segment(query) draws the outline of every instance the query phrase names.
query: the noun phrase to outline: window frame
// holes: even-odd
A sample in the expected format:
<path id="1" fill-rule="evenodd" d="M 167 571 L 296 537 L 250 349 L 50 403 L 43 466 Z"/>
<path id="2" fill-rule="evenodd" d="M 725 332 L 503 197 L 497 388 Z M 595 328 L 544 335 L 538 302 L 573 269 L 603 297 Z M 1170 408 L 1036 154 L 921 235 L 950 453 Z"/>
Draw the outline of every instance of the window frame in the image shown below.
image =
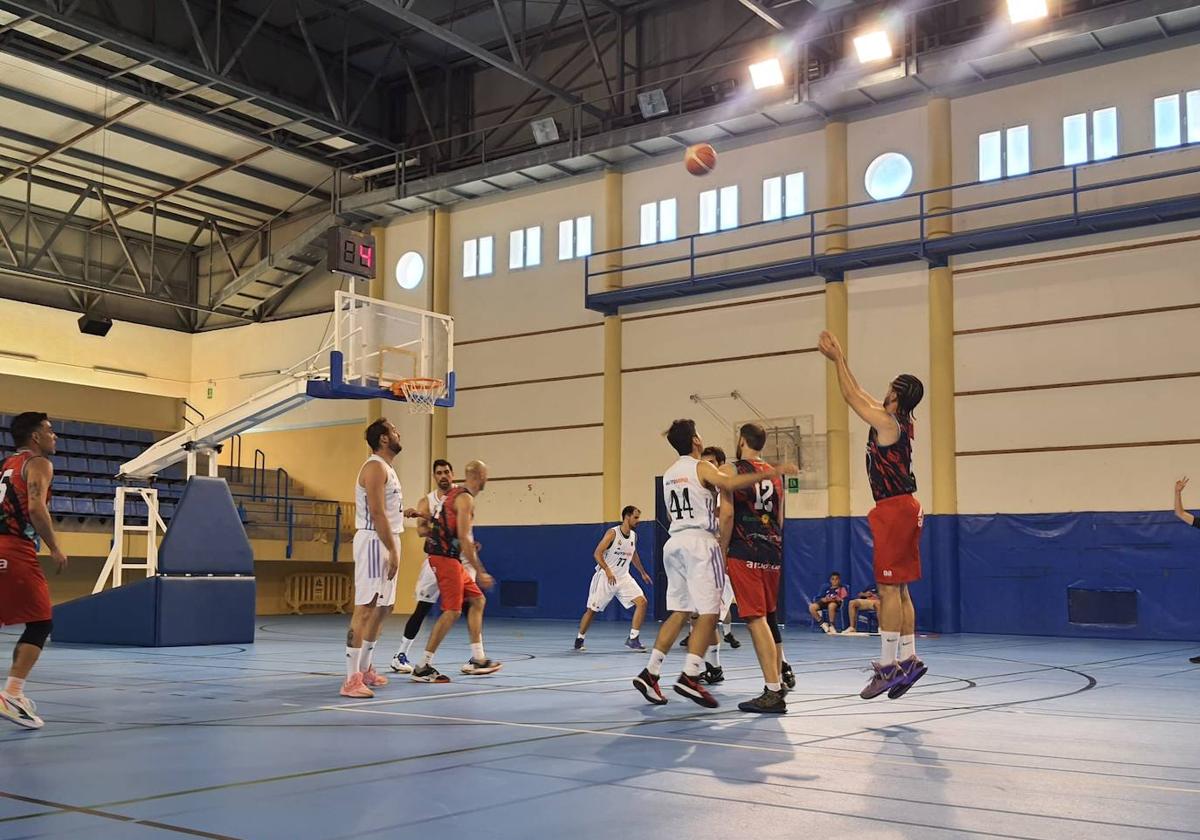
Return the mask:
<path id="1" fill-rule="evenodd" d="M 646 245 L 659 244 L 678 240 L 678 205 L 677 198 L 671 197 L 643 203 L 639 209 L 639 245 Z M 663 231 L 663 210 L 670 205 L 672 212 L 672 229 L 671 236 L 664 238 Z M 647 208 L 653 208 L 653 238 L 646 239 Z"/>
<path id="2" fill-rule="evenodd" d="M 1031 132 L 1028 122 L 1010 125 L 1002 124 L 997 128 L 979 133 L 977 144 L 977 168 L 978 182 L 982 183 L 1003 180 L 1028 174 L 1032 171 Z M 984 177 L 983 166 L 984 162 L 983 147 L 984 138 L 994 135 L 998 138 L 999 166 L 999 174 L 991 177 Z M 1025 168 L 1018 172 L 1011 171 L 1012 147 L 1013 134 L 1023 129 L 1025 136 Z"/>
<path id="3" fill-rule="evenodd" d="M 463 252 L 462 275 L 463 279 L 472 279 L 489 276 L 495 274 L 495 244 L 493 235 L 481 235 L 463 240 Z M 482 246 L 485 240 L 488 244 L 488 270 L 482 272 L 480 263 L 484 250 Z M 468 248 L 473 248 L 470 262 L 468 258 Z"/>

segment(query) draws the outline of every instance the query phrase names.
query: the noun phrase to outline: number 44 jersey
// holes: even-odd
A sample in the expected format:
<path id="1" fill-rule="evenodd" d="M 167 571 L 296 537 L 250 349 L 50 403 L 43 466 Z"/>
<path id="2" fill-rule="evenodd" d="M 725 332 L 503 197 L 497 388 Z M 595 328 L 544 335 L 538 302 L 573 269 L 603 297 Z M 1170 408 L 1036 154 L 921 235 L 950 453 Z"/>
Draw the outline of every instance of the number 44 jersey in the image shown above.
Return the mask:
<path id="1" fill-rule="evenodd" d="M 670 521 L 669 531 L 672 535 L 694 529 L 702 530 L 715 535 L 718 529 L 715 493 L 700 482 L 697 471 L 699 460 L 690 456 L 682 456 L 663 475 L 663 494 Z"/>
<path id="2" fill-rule="evenodd" d="M 736 492 L 734 496 L 733 530 L 729 550 L 729 557 L 767 566 L 780 566 L 782 561 L 782 544 L 781 507 L 783 496 L 782 480 L 778 477 L 765 477 L 751 487 Z M 739 475 L 771 470 L 770 464 L 757 460 L 739 460 L 733 463 Z"/>

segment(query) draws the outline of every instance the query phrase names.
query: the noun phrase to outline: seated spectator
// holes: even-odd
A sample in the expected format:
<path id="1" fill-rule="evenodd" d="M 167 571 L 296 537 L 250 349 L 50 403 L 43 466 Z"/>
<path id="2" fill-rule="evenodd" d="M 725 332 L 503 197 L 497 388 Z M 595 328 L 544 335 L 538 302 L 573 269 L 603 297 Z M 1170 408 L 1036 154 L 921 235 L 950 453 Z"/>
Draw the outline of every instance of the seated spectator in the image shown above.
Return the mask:
<path id="1" fill-rule="evenodd" d="M 826 634 L 836 634 L 835 624 L 837 611 L 848 596 L 848 589 L 842 584 L 839 572 L 831 573 L 827 590 L 809 605 L 809 612 L 814 621 L 818 623 Z M 822 610 L 827 614 L 827 620 L 821 617 Z"/>
<path id="2" fill-rule="evenodd" d="M 857 633 L 857 620 L 859 612 L 864 611 L 878 612 L 879 596 L 875 584 L 858 594 L 858 596 L 849 602 L 849 625 L 842 633 L 852 635 Z"/>

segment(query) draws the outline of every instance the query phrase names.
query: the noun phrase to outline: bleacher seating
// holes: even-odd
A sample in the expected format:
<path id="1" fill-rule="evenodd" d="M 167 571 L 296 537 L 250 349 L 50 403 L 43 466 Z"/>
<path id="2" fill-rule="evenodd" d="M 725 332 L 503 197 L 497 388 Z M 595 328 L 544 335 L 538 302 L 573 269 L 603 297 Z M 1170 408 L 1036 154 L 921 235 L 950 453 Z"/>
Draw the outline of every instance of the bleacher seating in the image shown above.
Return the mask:
<path id="1" fill-rule="evenodd" d="M 156 440 L 155 434 L 148 430 L 74 421 L 56 422 L 58 441 L 57 453 L 52 459 L 55 469 L 50 510 L 58 521 L 112 520 L 113 500 L 117 484 L 115 477 L 122 463 L 135 457 Z M 156 483 L 161 501 L 160 514 L 164 520 L 169 520 L 185 486 L 185 472 L 182 463 L 165 470 Z M 13 417 L 0 413 L 0 457 L 12 454 L 14 447 L 9 428 Z M 128 502 L 125 516 L 144 520 L 148 512 L 142 502 Z"/>

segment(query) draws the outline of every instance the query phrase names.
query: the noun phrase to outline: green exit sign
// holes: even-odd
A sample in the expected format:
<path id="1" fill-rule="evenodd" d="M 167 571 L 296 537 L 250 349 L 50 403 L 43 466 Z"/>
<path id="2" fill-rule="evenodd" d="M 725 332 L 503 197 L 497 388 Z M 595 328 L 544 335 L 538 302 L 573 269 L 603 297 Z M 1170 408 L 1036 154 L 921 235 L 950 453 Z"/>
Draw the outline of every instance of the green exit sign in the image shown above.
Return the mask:
<path id="1" fill-rule="evenodd" d="M 789 476 L 787 479 L 787 493 L 798 493 L 800 490 L 800 480 L 798 476 Z"/>

